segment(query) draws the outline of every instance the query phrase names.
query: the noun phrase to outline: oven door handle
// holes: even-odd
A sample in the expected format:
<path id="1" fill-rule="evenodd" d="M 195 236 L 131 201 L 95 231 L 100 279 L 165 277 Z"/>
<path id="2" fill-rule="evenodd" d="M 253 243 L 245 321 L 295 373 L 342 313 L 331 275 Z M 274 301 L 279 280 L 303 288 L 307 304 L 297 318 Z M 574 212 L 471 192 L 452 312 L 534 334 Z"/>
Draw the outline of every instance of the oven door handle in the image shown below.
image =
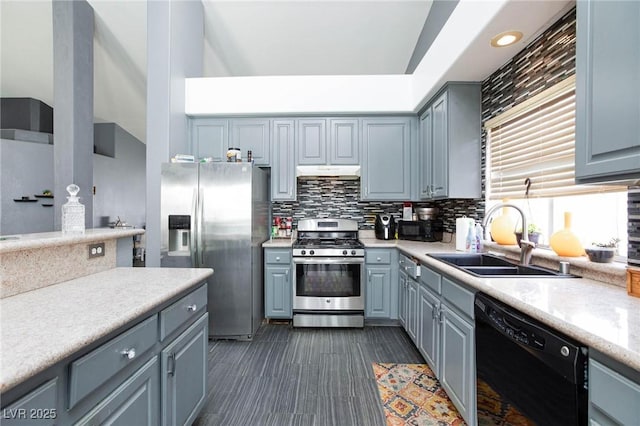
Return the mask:
<path id="1" fill-rule="evenodd" d="M 293 263 L 296 264 L 364 264 L 364 258 L 302 258 L 295 258 L 294 256 Z"/>

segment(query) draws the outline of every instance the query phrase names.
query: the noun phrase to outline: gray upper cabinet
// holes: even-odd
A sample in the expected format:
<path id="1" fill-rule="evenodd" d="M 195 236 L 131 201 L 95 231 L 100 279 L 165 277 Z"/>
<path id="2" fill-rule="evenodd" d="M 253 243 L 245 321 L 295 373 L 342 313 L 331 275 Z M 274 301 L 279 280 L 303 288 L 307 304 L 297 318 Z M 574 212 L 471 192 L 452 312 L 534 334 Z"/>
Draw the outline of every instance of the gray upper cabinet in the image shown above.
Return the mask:
<path id="1" fill-rule="evenodd" d="M 332 164 L 347 165 L 358 165 L 360 160 L 359 127 L 359 120 L 355 119 L 329 119 L 329 126 L 330 131 L 329 142 L 329 161 Z"/>
<path id="2" fill-rule="evenodd" d="M 575 171 L 577 183 L 588 183 L 622 181 L 634 183 L 640 179 L 640 78 L 640 24 L 640 1 L 578 1 L 577 6 L 576 87 L 576 126 Z"/>
<path id="3" fill-rule="evenodd" d="M 449 83 L 427 106 L 420 118 L 419 157 L 418 196 L 422 199 L 465 198 L 481 198 L 481 94 L 480 85 L 475 83 Z"/>
<path id="4" fill-rule="evenodd" d="M 413 127 L 415 121 L 409 117 L 400 117 L 396 118 L 362 119 L 362 151 L 363 155 L 361 185 L 362 200 L 409 200 L 411 196 L 411 155 Z"/>
<path id="5" fill-rule="evenodd" d="M 295 152 L 295 125 L 294 120 L 274 120 L 272 124 L 272 133 L 273 131 L 272 144 L 273 156 L 271 175 L 271 197 L 272 201 L 290 201 L 296 199 Z"/>
<path id="6" fill-rule="evenodd" d="M 323 165 L 327 163 L 326 123 L 325 119 L 299 119 L 297 122 L 297 164 L 304 165 Z"/>
<path id="7" fill-rule="evenodd" d="M 246 161 L 247 155 L 247 151 L 251 149 L 254 164 L 260 166 L 270 166 L 270 119 L 242 118 L 231 120 L 230 131 L 231 141 L 229 146 L 240 148 L 243 161 Z"/>
<path id="8" fill-rule="evenodd" d="M 200 118 L 190 119 L 189 129 L 193 155 L 197 158 L 211 157 L 215 161 L 226 161 L 226 152 L 228 147 L 229 135 L 229 121 L 226 119 Z"/>

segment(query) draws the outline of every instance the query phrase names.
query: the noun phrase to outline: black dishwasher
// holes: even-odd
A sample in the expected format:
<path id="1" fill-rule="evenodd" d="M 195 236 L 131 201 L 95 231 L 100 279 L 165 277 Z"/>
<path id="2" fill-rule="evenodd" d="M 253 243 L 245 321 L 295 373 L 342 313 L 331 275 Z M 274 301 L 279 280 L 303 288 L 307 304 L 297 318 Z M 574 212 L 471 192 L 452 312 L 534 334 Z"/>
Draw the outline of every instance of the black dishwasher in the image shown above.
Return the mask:
<path id="1" fill-rule="evenodd" d="M 558 425 L 587 425 L 588 403 L 587 375 L 588 353 L 587 347 L 516 310 L 482 293 L 478 293 L 475 298 L 477 390 L 477 413 L 479 426 L 498 425 L 537 425 L 541 426 Z"/>

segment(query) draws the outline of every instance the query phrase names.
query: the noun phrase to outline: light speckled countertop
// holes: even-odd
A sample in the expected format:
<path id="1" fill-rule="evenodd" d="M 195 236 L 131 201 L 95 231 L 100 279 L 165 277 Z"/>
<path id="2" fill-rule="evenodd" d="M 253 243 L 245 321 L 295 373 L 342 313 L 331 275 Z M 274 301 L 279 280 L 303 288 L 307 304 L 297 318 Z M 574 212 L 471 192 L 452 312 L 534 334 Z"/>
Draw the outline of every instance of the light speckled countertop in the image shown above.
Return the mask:
<path id="1" fill-rule="evenodd" d="M 86 229 L 84 234 L 64 234 L 59 231 L 55 232 L 37 233 L 30 234 L 4 235 L 0 237 L 5 239 L 0 241 L 0 254 L 9 252 L 67 245 L 98 241 L 122 238 L 145 233 L 144 229 L 128 228 L 117 229 L 107 228 L 95 228 L 93 229 Z"/>
<path id="2" fill-rule="evenodd" d="M 291 238 L 281 239 L 282 238 L 278 238 L 276 239 L 271 239 L 263 243 L 262 246 L 264 248 L 291 248 L 294 241 L 295 240 Z"/>
<path id="3" fill-rule="evenodd" d="M 115 268 L 109 270 L 6 298 L 0 300 L 0 339 L 4 348 L 0 354 L 0 393 L 8 389 L 64 359 L 83 347 L 92 343 L 145 314 L 165 302 L 203 281 L 214 272 L 210 268 Z"/>
<path id="4" fill-rule="evenodd" d="M 640 371 L 640 298 L 629 296 L 625 288 L 585 278 L 481 278 L 473 276 L 428 256 L 427 253 L 448 252 L 456 252 L 451 244 L 439 243 L 427 243 L 408 241 L 383 241 L 372 239 L 360 239 L 369 248 L 394 247 L 425 265 L 471 287 L 488 294 L 593 348 L 635 369 Z"/>

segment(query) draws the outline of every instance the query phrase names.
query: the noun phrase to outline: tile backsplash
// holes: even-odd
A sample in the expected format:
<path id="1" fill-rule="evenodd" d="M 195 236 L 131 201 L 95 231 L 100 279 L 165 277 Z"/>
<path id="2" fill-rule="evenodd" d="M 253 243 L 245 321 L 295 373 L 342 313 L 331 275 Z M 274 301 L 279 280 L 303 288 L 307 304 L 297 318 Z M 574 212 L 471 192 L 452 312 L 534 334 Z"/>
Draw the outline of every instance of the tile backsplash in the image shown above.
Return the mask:
<path id="1" fill-rule="evenodd" d="M 336 177 L 315 177 L 313 178 L 299 178 L 297 184 L 297 201 L 291 202 L 273 202 L 272 207 L 273 216 L 293 217 L 294 227 L 299 219 L 318 217 L 324 218 L 328 217 L 358 220 L 360 229 L 373 229 L 376 215 L 382 213 L 390 214 L 399 219 L 402 214 L 403 202 L 365 201 L 360 200 L 360 180 L 349 180 Z M 432 202 L 418 203 L 413 203 L 414 207 L 438 207 L 446 232 L 455 232 L 455 218 L 464 215 L 478 219 L 484 208 L 484 203 L 477 200 L 459 200 L 453 199 Z"/>

